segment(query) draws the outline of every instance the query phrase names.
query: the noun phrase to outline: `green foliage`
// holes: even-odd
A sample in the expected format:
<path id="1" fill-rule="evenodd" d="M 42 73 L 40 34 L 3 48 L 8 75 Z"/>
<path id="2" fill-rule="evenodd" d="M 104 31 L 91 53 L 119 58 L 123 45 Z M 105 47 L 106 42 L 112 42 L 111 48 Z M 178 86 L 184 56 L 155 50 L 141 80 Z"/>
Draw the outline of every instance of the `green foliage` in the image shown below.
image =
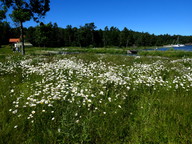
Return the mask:
<path id="1" fill-rule="evenodd" d="M 35 46 L 39 46 L 37 42 L 35 42 L 35 38 L 44 35 L 43 37 L 46 37 L 46 44 L 44 43 L 45 46 L 50 47 L 59 47 L 63 46 L 68 47 L 83 47 L 87 48 L 91 46 L 92 47 L 120 47 L 124 48 L 133 47 L 137 48 L 139 47 L 143 47 L 160 46 L 164 45 L 171 44 L 173 40 L 177 39 L 178 35 L 171 36 L 166 34 L 167 35 L 158 35 L 158 36 L 153 34 L 137 32 L 125 28 L 121 31 L 117 28 L 113 26 L 109 28 L 107 27 L 103 30 L 100 29 L 98 30 L 95 29 L 96 27 L 94 23 L 87 23 L 83 26 L 78 27 L 73 27 L 70 25 L 66 26 L 66 28 L 59 28 L 57 25 L 56 28 L 53 24 L 47 23 L 49 24 L 45 24 L 38 26 L 34 27 L 30 27 L 27 32 L 27 36 L 32 44 Z M 191 43 L 192 39 L 192 37 L 190 36 L 180 36 L 180 43 Z M 44 28 L 38 29 L 41 27 L 47 27 L 50 25 L 49 29 Z M 36 30 L 40 32 L 35 33 Z"/>
<path id="2" fill-rule="evenodd" d="M 23 22 L 28 21 L 33 17 L 35 21 L 39 21 L 37 20 L 39 19 L 37 18 L 45 16 L 46 12 L 50 10 L 49 6 L 50 0 L 43 0 L 45 1 L 37 0 L 32 0 L 28 1 L 24 0 L 19 0 L 15 1 L 13 0 L 9 0 L 3 1 L 5 0 L 0 0 L 1 4 L 4 8 L 6 10 L 10 8 L 14 8 L 13 9 L 11 16 L 14 21 L 19 22 Z M 38 14 L 38 17 L 37 16 Z"/>
<path id="3" fill-rule="evenodd" d="M 22 33 L 26 36 L 26 40 L 33 44 L 34 46 L 53 47 L 81 47 L 88 48 L 103 47 L 108 48 L 112 47 L 129 48 L 140 49 L 138 48 L 143 47 L 160 46 L 170 44 L 176 39 L 178 38 L 178 35 L 157 35 L 146 33 L 136 32 L 125 28 L 121 31 L 117 28 L 113 26 L 109 28 L 107 27 L 103 30 L 96 30 L 96 27 L 94 23 L 87 23 L 83 26 L 78 27 L 73 27 L 70 25 L 66 26 L 66 28 L 60 28 L 56 23 L 52 24 L 51 22 L 47 24 L 42 23 L 35 27 L 23 28 L 24 32 Z M 2 23 L 0 23 L 1 30 L 0 31 L 4 34 L 0 37 L 4 37 L 0 41 L 3 41 L 3 45 L 7 43 L 10 36 L 13 37 L 20 37 L 20 30 L 17 28 L 9 28 L 9 30 L 6 29 L 4 25 L 2 28 Z M 31 13 L 28 9 L 23 9 L 21 10 L 17 10 L 13 11 L 14 17 L 19 16 L 15 19 L 20 19 L 23 21 L 32 18 Z M 186 43 L 190 44 L 192 41 L 192 36 L 180 36 L 180 43 Z M 21 13 L 23 14 L 16 14 Z M 2 36 L 5 35 L 5 37 Z"/>
<path id="4" fill-rule="evenodd" d="M 6 22 L 0 22 L 0 46 L 2 44 L 3 45 L 8 44 L 9 41 L 8 41 L 11 34 L 11 30 L 10 25 Z"/>
<path id="5" fill-rule="evenodd" d="M 25 22 L 30 20 L 32 15 L 30 10 L 28 9 L 15 9 L 12 13 L 11 15 L 10 15 L 13 20 L 13 21 L 18 22 Z"/>
<path id="6" fill-rule="evenodd" d="M 32 17 L 36 22 L 40 21 L 38 19 L 44 16 L 45 16 L 46 12 L 50 10 L 49 6 L 50 0 L 29 0 L 31 1 L 25 0 L 16 0 L 18 1 L 10 0 L 0 0 L 0 5 L 5 9 L 4 13 L 5 12 L 9 9 L 13 10 L 12 11 L 12 12 L 10 15 L 10 16 L 14 22 L 18 22 L 20 24 L 19 28 L 20 27 L 21 34 L 22 48 L 21 47 L 22 55 L 26 54 L 25 53 L 24 42 L 24 34 L 23 30 L 24 30 L 23 26 L 23 22 L 29 21 Z M 6 17 L 4 16 L 6 15 L 1 15 L 4 14 L 1 10 L 0 12 L 0 20 Z"/>
<path id="7" fill-rule="evenodd" d="M 46 24 L 40 23 L 40 25 L 35 28 L 30 27 L 28 32 L 27 35 L 29 37 L 28 40 L 29 41 L 32 43 L 33 43 L 33 45 L 45 47 L 50 46 L 54 47 L 55 45 L 55 47 L 60 46 L 59 43 L 60 42 L 58 36 L 56 35 L 60 32 L 58 27 L 56 23 L 53 24 L 51 23 Z"/>
<path id="8" fill-rule="evenodd" d="M 1 21 L 2 20 L 6 18 L 6 16 L 7 8 L 5 6 L 1 5 L 0 9 L 0 23 Z M 1 0 L 0 3 L 1 4 Z"/>
<path id="9" fill-rule="evenodd" d="M 5 12 L 2 10 L 0 10 L 0 20 L 5 19 Z"/>

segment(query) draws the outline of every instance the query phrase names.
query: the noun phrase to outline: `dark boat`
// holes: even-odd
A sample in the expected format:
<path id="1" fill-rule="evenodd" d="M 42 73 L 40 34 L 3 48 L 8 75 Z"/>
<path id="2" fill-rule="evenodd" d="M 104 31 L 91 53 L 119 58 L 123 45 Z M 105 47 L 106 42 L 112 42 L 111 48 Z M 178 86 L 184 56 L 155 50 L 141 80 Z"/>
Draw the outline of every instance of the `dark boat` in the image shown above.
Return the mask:
<path id="1" fill-rule="evenodd" d="M 136 50 L 129 50 L 128 49 L 127 54 L 137 54 L 139 52 Z"/>

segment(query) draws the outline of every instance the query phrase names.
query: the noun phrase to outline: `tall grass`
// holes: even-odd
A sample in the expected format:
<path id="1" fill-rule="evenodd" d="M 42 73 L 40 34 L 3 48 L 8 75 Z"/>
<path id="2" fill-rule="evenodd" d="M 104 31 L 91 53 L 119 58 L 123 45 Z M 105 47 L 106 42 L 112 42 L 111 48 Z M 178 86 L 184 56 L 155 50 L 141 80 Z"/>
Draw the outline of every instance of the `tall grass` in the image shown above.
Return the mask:
<path id="1" fill-rule="evenodd" d="M 177 58 L 188 57 L 192 57 L 192 52 L 188 51 L 182 51 L 172 50 L 170 51 L 141 51 L 140 50 L 139 55 L 144 56 L 157 56 L 168 57 Z"/>
<path id="2" fill-rule="evenodd" d="M 132 57 L 120 55 L 107 55 L 87 54 L 48 56 L 37 56 L 29 55 L 22 57 L 14 55 L 2 55 L 0 61 L 0 143 L 40 143 L 131 143 L 192 143 L 192 127 L 191 123 L 192 113 L 192 97 L 191 93 L 192 81 L 192 59 L 187 58 L 179 59 L 168 59 L 140 57 Z"/>

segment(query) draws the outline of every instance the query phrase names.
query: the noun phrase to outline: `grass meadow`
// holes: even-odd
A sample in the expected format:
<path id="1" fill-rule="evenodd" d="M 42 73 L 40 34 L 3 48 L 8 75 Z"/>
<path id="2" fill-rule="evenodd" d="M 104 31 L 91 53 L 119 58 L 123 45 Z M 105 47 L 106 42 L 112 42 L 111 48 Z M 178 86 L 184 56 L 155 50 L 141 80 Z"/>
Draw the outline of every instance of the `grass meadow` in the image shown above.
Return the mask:
<path id="1" fill-rule="evenodd" d="M 71 144 L 75 143 L 108 144 L 142 144 L 147 143 L 154 144 L 158 143 L 167 144 L 192 144 L 192 58 L 151 57 L 141 56 L 134 56 L 85 53 L 79 54 L 57 55 L 51 55 L 35 54 L 31 49 L 27 49 L 27 55 L 23 56 L 17 53 L 12 53 L 8 48 L 0 48 L 0 144 Z"/>

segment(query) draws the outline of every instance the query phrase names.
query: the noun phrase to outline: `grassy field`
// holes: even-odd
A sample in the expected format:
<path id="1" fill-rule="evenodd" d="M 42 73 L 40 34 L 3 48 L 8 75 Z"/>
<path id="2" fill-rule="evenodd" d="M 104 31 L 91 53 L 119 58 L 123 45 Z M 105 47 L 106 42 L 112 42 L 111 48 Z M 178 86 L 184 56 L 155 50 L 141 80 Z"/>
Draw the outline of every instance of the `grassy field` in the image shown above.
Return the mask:
<path id="1" fill-rule="evenodd" d="M 139 54 L 141 56 L 156 56 L 167 57 L 176 58 L 180 58 L 187 57 L 185 58 L 189 57 L 188 58 L 190 57 L 191 59 L 192 55 L 192 52 L 190 51 L 182 51 L 174 50 L 170 50 L 168 51 L 140 51 Z"/>
<path id="2" fill-rule="evenodd" d="M 128 50 L 136 50 L 138 51 L 138 55 L 143 56 L 159 56 L 163 57 L 178 58 L 184 58 L 182 57 L 191 58 L 192 56 L 192 52 L 190 51 L 180 51 L 176 50 L 160 51 L 154 50 L 149 51 L 145 51 L 145 49 L 152 49 L 155 47 L 144 47 L 132 48 L 134 47 L 126 48 L 81 48 L 77 47 L 61 48 L 39 48 L 35 47 L 37 48 L 29 48 L 28 51 L 29 53 L 34 55 L 45 54 L 65 53 L 67 52 L 70 53 L 86 53 L 103 54 L 107 54 L 126 55 Z"/>
<path id="3" fill-rule="evenodd" d="M 164 143 L 174 144 L 187 143 L 192 143 L 192 125 L 191 121 L 192 117 L 192 58 L 156 57 L 134 56 L 86 53 L 65 55 L 47 55 L 39 48 L 26 50 L 27 55 L 23 56 L 17 53 L 12 53 L 10 49 L 2 48 L 0 50 L 0 144 L 49 144 L 84 143 L 99 143 L 103 144 L 112 143 L 117 144 L 121 143 L 125 144 Z"/>

